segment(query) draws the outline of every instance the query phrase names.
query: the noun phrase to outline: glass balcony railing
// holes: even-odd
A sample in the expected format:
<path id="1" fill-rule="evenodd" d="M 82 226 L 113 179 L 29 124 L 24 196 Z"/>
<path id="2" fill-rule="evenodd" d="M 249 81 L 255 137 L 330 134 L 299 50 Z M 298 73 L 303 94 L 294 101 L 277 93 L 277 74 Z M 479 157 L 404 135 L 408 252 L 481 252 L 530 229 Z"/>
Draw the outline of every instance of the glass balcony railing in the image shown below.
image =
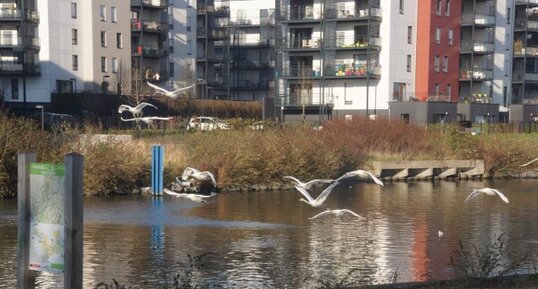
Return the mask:
<path id="1" fill-rule="evenodd" d="M 461 52 L 465 52 L 486 53 L 493 53 L 494 51 L 494 44 L 493 42 L 483 41 L 462 41 L 461 46 Z"/>
<path id="2" fill-rule="evenodd" d="M 366 48 L 374 46 L 377 47 L 381 46 L 381 39 L 378 37 L 369 37 L 357 36 L 339 37 L 337 36 L 335 45 L 329 45 L 326 47 L 333 48 L 355 48 L 359 49 L 362 48 Z"/>
<path id="3" fill-rule="evenodd" d="M 23 14 L 21 10 L 13 9 L 1 9 L 0 12 L 0 20 L 21 20 L 23 16 Z M 38 22 L 39 20 L 39 13 L 36 11 L 28 10 L 24 15 L 24 19 L 30 21 L 34 22 Z"/>
<path id="4" fill-rule="evenodd" d="M 280 95 L 278 99 L 278 105 L 285 106 L 318 106 L 322 105 L 327 106 L 333 106 L 333 95 L 329 93 L 321 94 L 319 92 L 315 92 L 311 89 L 306 89 L 299 92 L 292 92 L 287 95 Z"/>
<path id="5" fill-rule="evenodd" d="M 0 62 L 0 73 L 24 73 L 35 74 L 40 73 L 40 65 L 35 63 L 27 62 L 29 63 L 22 63 L 4 62 Z"/>
<path id="6" fill-rule="evenodd" d="M 161 9 L 165 8 L 169 5 L 169 1 L 167 0 L 131 0 L 131 6 L 138 6 L 142 5 L 146 7 L 161 8 Z"/>
<path id="7" fill-rule="evenodd" d="M 345 7 L 340 9 L 328 10 L 326 18 L 329 19 L 366 19 L 369 17 L 382 17 L 382 10 L 379 8 L 359 8 L 355 9 L 354 7 Z"/>
<path id="8" fill-rule="evenodd" d="M 166 48 L 162 47 L 147 45 L 134 45 L 132 48 L 132 54 L 134 55 L 138 55 L 138 56 L 142 55 L 145 57 L 163 57 L 168 55 L 168 51 Z"/>
<path id="9" fill-rule="evenodd" d="M 480 81 L 493 79 L 493 72 L 491 69 L 479 68 L 476 68 L 472 69 L 461 69 L 459 79 L 463 81 L 468 80 Z"/>
<path id="10" fill-rule="evenodd" d="M 461 17 L 461 25 L 473 25 L 488 26 L 495 25 L 495 15 L 493 14 L 479 14 L 475 13 L 477 14 L 463 14 Z"/>
<path id="11" fill-rule="evenodd" d="M 518 48 L 514 47 L 514 55 L 517 56 L 522 56 L 526 55 L 528 57 L 538 57 L 538 47 L 529 47 L 523 48 L 525 47 L 520 47 Z"/>
<path id="12" fill-rule="evenodd" d="M 31 37 L 0 37 L 0 47 L 13 47 L 34 48 L 39 48 L 40 46 L 40 40 L 39 38 Z"/>
<path id="13" fill-rule="evenodd" d="M 334 70 L 326 71 L 325 76 L 333 78 L 336 77 L 355 77 L 353 78 L 362 77 L 377 77 L 381 76 L 381 65 L 372 65 L 371 63 L 368 70 L 366 64 L 354 63 L 346 63 L 340 64 L 336 63 Z"/>
<path id="14" fill-rule="evenodd" d="M 533 5 L 537 5 L 538 7 L 538 0 L 516 0 L 515 3 L 517 5 L 528 5 L 526 4 Z"/>
<path id="15" fill-rule="evenodd" d="M 319 49 L 320 47 L 320 38 L 299 38 L 293 37 L 292 36 L 293 40 L 289 42 L 288 49 Z"/>
<path id="16" fill-rule="evenodd" d="M 142 21 L 134 19 L 132 20 L 131 21 L 131 30 L 136 31 L 141 31 L 160 33 L 164 33 L 168 31 L 168 24 L 166 23 L 162 23 L 154 21 Z"/>

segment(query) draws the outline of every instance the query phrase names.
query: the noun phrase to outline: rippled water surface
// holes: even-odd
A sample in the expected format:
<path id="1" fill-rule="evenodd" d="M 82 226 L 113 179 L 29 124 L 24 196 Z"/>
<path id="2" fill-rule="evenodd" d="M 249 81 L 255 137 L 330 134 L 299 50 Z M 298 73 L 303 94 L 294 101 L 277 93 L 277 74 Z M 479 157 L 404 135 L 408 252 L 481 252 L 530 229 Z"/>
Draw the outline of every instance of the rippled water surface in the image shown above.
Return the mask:
<path id="1" fill-rule="evenodd" d="M 352 272 L 352 280 L 375 283 L 387 283 L 396 271 L 398 282 L 451 278 L 454 274 L 449 263 L 461 240 L 463 244 L 487 244 L 503 233 L 505 242 L 512 252 L 505 258 L 507 263 L 518 254 L 529 254 L 531 263 L 538 265 L 538 258 L 532 252 L 538 252 L 538 181 L 534 180 L 485 182 L 479 181 L 394 183 L 381 187 L 370 184 L 362 184 L 351 187 L 344 186 L 332 193 L 327 202 L 329 208 L 349 208 L 367 219 L 361 220 L 349 217 L 321 217 L 313 221 L 307 220 L 321 211 L 298 201 L 299 193 L 291 191 L 222 194 L 202 205 L 185 200 L 168 197 L 157 199 L 139 196 L 94 198 L 86 196 L 84 207 L 84 288 L 92 288 L 101 281 L 109 282 L 114 278 L 127 285 L 141 285 L 145 288 L 157 288 L 164 282 L 172 280 L 171 274 L 189 266 L 188 255 L 205 255 L 201 267 L 193 269 L 193 283 L 213 288 L 313 288 L 320 285 L 319 280 L 336 283 Z M 15 200 L 0 200 L 0 288 L 14 288 L 16 276 L 16 239 L 17 213 Z M 485 186 L 494 187 L 504 191 L 510 200 L 508 205 L 495 197 L 481 196 L 468 203 L 463 202 L 472 189 Z M 59 288 L 61 281 L 58 277 L 42 274 L 37 277 L 38 288 Z M 445 235 L 439 239 L 437 231 L 443 231 Z"/>

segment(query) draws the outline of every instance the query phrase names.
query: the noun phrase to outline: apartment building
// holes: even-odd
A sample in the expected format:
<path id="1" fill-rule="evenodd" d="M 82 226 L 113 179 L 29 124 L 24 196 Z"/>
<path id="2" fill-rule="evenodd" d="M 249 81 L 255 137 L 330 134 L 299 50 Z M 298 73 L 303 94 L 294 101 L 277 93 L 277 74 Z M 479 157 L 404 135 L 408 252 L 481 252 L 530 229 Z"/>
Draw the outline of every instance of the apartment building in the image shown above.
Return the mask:
<path id="1" fill-rule="evenodd" d="M 38 11 L 36 0 L 16 0 L 0 3 L 0 96 L 4 101 L 17 103 L 21 103 L 25 106 L 29 94 L 26 88 L 26 83 L 41 76 L 41 67 L 39 59 L 40 43 L 37 32 L 37 28 L 40 21 Z"/>
<path id="2" fill-rule="evenodd" d="M 322 119 L 322 115 L 347 114 L 362 114 L 373 118 L 388 113 L 388 103 L 393 97 L 397 99 L 415 90 L 415 58 L 417 7 L 417 1 L 365 0 L 342 1 L 334 0 L 282 0 L 277 7 L 277 18 L 283 32 L 279 35 L 278 56 L 278 67 L 282 69 L 282 74 L 278 81 L 278 102 L 284 114 L 318 114 Z M 395 89 L 399 94 L 395 96 Z"/>
<path id="3" fill-rule="evenodd" d="M 168 17 L 169 21 L 168 24 L 169 64 L 168 71 L 169 77 L 167 85 L 171 88 L 176 89 L 190 85 L 196 80 L 195 70 L 196 64 L 196 4 L 193 4 L 194 0 L 169 0 Z"/>
<path id="4" fill-rule="evenodd" d="M 515 0 L 514 7 L 514 15 L 508 19 L 513 19 L 514 32 L 513 33 L 513 52 L 512 89 L 512 95 L 511 102 L 514 104 L 538 104 L 538 1 L 534 0 Z"/>

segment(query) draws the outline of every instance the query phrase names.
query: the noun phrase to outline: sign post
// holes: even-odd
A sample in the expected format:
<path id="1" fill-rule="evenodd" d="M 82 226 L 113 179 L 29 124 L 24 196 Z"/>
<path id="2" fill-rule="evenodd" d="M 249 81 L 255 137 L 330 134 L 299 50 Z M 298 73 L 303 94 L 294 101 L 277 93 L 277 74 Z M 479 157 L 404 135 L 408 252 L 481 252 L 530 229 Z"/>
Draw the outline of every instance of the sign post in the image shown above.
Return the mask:
<path id="1" fill-rule="evenodd" d="M 64 156 L 64 164 L 56 164 L 36 163 L 35 153 L 19 153 L 19 238 L 18 248 L 19 252 L 17 289 L 35 288 L 35 279 L 29 270 L 63 274 L 64 280 L 64 288 L 77 289 L 82 289 L 82 245 L 83 223 L 83 157 L 75 152 Z"/>
<path id="2" fill-rule="evenodd" d="M 164 169 L 164 147 L 161 145 L 152 145 L 152 152 L 151 175 L 151 188 L 153 195 L 163 195 L 163 189 L 164 175 L 163 177 Z"/>

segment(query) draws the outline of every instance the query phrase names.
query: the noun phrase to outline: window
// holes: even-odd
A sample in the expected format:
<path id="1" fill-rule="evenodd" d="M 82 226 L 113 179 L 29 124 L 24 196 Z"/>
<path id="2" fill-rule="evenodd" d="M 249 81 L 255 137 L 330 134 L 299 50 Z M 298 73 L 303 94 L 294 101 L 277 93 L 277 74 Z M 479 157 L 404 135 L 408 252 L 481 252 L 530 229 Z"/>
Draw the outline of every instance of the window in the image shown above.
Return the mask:
<path id="1" fill-rule="evenodd" d="M 403 101 L 404 99 L 404 97 L 406 85 L 405 83 L 395 82 L 393 84 L 393 95 L 392 100 L 399 101 Z"/>
<path id="2" fill-rule="evenodd" d="M 77 45 L 78 43 L 78 33 L 77 29 L 72 29 L 72 45 Z"/>
<path id="3" fill-rule="evenodd" d="M 191 21 L 192 23 L 192 18 L 193 17 L 189 16 L 187 18 L 187 25 L 186 27 L 187 31 L 191 31 L 191 25 L 192 27 Z"/>
<path id="4" fill-rule="evenodd" d="M 19 83 L 18 79 L 12 79 L 11 82 L 11 98 L 14 99 L 19 99 Z"/>
<path id="5" fill-rule="evenodd" d="M 450 16 L 451 0 L 447 0 L 446 3 L 445 12 L 445 16 Z"/>
<path id="6" fill-rule="evenodd" d="M 78 55 L 72 55 L 72 70 L 74 71 L 78 71 Z"/>
<path id="7" fill-rule="evenodd" d="M 170 77 L 174 77 L 174 64 L 175 63 L 171 62 L 169 64 L 169 75 Z"/>
<path id="8" fill-rule="evenodd" d="M 107 37 L 106 32 L 107 31 L 101 31 L 100 35 L 101 41 L 101 47 L 105 47 L 107 46 L 106 35 Z"/>
<path id="9" fill-rule="evenodd" d="M 441 16 L 442 6 L 442 0 L 437 0 L 437 7 L 436 14 L 439 16 Z"/>
<path id="10" fill-rule="evenodd" d="M 169 44 L 170 44 L 169 48 L 169 52 L 172 53 L 174 53 L 174 45 L 172 40 L 169 40 Z"/>
<path id="11" fill-rule="evenodd" d="M 507 20 L 507 24 L 510 24 L 511 13 L 511 9 L 509 6 L 507 9 L 507 17 L 506 15 Z"/>
<path id="12" fill-rule="evenodd" d="M 73 2 L 71 2 L 71 18 L 77 18 L 77 3 Z"/>
<path id="13" fill-rule="evenodd" d="M 399 0 L 399 12 L 400 14 L 404 14 L 404 0 Z"/>
<path id="14" fill-rule="evenodd" d="M 448 43 L 449 45 L 453 45 L 453 31 L 452 29 L 448 29 Z"/>
<path id="15" fill-rule="evenodd" d="M 119 49 L 123 48 L 123 40 L 122 33 L 116 33 L 116 36 L 117 48 L 119 48 Z"/>
<path id="16" fill-rule="evenodd" d="M 434 70 L 435 72 L 439 72 L 439 67 L 440 65 L 439 60 L 440 60 L 438 55 L 437 54 L 434 58 Z"/>
<path id="17" fill-rule="evenodd" d="M 412 26 L 408 26 L 407 33 L 407 42 L 410 44 L 412 44 Z"/>
<path id="18" fill-rule="evenodd" d="M 192 53 L 192 42 L 191 40 L 187 40 L 187 55 L 191 55 Z"/>
<path id="19" fill-rule="evenodd" d="M 118 59 L 116 57 L 112 57 L 112 73 L 117 73 L 118 71 Z"/>
<path id="20" fill-rule="evenodd" d="M 436 44 L 440 44 L 441 40 L 441 30 L 440 28 L 436 28 L 435 31 L 435 42 Z"/>
<path id="21" fill-rule="evenodd" d="M 111 22 L 116 23 L 117 23 L 117 11 L 116 7 L 111 7 Z"/>
<path id="22" fill-rule="evenodd" d="M 443 59 L 443 72 L 448 72 L 448 56 L 444 56 Z"/>
<path id="23" fill-rule="evenodd" d="M 101 22 L 102 21 L 106 21 L 106 6 L 104 5 L 100 5 L 99 14 Z"/>
<path id="24" fill-rule="evenodd" d="M 435 83 L 435 95 L 439 95 L 439 84 L 437 83 Z"/>
<path id="25" fill-rule="evenodd" d="M 106 57 L 101 57 L 101 71 L 103 72 L 107 72 L 107 61 Z"/>
<path id="26" fill-rule="evenodd" d="M 406 68 L 407 72 L 411 72 L 411 55 L 407 55 L 407 61 Z"/>
<path id="27" fill-rule="evenodd" d="M 452 90 L 451 84 L 447 84 L 447 89 L 446 93 L 447 93 L 449 99 L 451 98 Z"/>

